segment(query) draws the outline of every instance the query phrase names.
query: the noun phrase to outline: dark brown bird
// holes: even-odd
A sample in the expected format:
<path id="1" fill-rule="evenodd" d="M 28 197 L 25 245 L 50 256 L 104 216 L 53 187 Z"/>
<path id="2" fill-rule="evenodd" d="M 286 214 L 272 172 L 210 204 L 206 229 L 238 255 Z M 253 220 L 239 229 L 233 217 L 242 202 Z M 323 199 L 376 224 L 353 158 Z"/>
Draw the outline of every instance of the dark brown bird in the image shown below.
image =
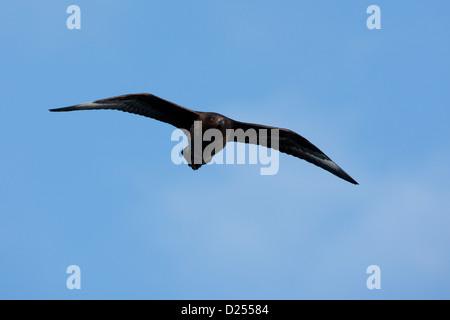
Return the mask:
<path id="1" fill-rule="evenodd" d="M 233 141 L 256 144 L 277 149 L 282 152 L 310 162 L 353 184 L 359 184 L 319 149 L 305 138 L 290 130 L 286 129 L 236 121 L 217 113 L 193 111 L 153 95 L 144 93 L 145 94 L 128 94 L 63 108 L 49 109 L 55 112 L 66 111 L 85 110 L 108 109 L 118 110 L 148 117 L 170 124 L 178 128 L 183 129 L 190 133 L 194 143 L 197 141 L 194 126 L 195 121 L 201 121 L 202 133 L 209 129 L 219 129 L 224 139 L 222 149 L 227 142 Z M 212 159 L 204 159 L 199 163 L 194 160 L 194 152 L 190 152 L 190 157 L 186 151 L 191 151 L 193 142 L 189 144 L 183 151 L 183 155 L 186 159 L 190 167 L 196 170 Z M 239 135 L 231 137 L 227 134 L 227 129 L 241 129 L 248 132 L 254 132 L 254 135 L 240 136 Z M 278 146 L 271 141 L 271 134 L 262 134 L 266 129 L 269 133 L 273 129 L 278 129 L 279 137 Z M 205 146 L 202 141 L 200 150 L 204 150 Z"/>

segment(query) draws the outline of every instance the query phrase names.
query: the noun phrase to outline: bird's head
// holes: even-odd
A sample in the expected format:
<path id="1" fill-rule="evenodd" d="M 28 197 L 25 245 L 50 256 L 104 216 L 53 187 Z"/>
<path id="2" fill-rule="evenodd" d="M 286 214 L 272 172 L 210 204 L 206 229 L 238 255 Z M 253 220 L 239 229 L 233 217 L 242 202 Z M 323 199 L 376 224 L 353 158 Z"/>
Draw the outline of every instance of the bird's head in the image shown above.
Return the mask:
<path id="1" fill-rule="evenodd" d="M 217 121 L 217 126 L 219 129 L 225 127 L 226 123 L 226 121 L 223 117 L 219 117 Z"/>
<path id="2" fill-rule="evenodd" d="M 227 125 L 227 119 L 223 116 L 219 114 L 212 114 L 209 120 L 211 127 L 218 129 L 222 131 L 222 130 L 226 129 Z"/>

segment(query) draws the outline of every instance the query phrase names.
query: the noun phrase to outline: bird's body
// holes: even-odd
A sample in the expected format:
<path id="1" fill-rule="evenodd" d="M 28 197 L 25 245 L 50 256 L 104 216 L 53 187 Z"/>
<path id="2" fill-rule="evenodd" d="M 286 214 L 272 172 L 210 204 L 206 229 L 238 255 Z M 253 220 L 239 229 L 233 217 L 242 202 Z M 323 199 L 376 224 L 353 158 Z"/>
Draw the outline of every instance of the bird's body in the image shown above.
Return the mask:
<path id="1" fill-rule="evenodd" d="M 188 163 L 188 164 L 192 169 L 197 170 L 203 165 L 211 161 L 213 156 L 224 148 L 227 142 L 227 130 L 231 129 L 234 121 L 218 113 L 202 112 L 198 112 L 198 117 L 189 129 L 189 136 L 191 140 L 186 148 L 181 152 Z M 204 153 L 207 144 L 203 138 L 207 130 L 211 129 L 215 129 L 220 131 L 221 141 L 218 145 L 220 146 L 214 149 L 210 157 L 205 158 Z M 192 144 L 200 144 L 200 147 L 196 149 Z M 199 128 L 200 129 L 196 130 L 196 121 Z"/>
<path id="2" fill-rule="evenodd" d="M 189 133 L 193 141 L 183 151 L 183 155 L 192 169 L 196 170 L 210 161 L 213 155 L 225 147 L 226 143 L 231 141 L 256 144 L 272 148 L 305 160 L 318 166 L 351 183 L 359 184 L 319 149 L 306 139 L 291 130 L 236 121 L 217 113 L 196 111 L 185 108 L 150 94 L 129 94 L 95 101 L 64 108 L 50 109 L 50 111 L 64 111 L 110 109 L 118 110 L 148 117 L 168 123 Z M 202 138 L 204 133 L 212 128 L 218 130 L 223 138 L 221 146 L 215 149 L 209 158 L 202 157 L 206 145 Z M 267 131 L 276 130 L 278 134 L 277 141 L 271 141 L 272 137 Z M 245 132 L 247 134 L 229 134 L 233 132 Z M 200 147 L 194 152 L 196 143 L 200 143 Z M 200 125 L 201 129 L 197 130 Z"/>

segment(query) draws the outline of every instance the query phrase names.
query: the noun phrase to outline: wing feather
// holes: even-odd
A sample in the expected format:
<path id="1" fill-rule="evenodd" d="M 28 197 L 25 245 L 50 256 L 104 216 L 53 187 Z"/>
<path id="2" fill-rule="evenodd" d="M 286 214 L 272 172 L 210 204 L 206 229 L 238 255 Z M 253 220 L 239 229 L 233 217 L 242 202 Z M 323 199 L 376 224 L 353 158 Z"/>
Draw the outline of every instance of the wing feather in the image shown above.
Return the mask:
<path id="1" fill-rule="evenodd" d="M 256 133 L 256 137 L 251 137 L 247 135 L 239 137 L 233 139 L 237 142 L 252 143 L 255 141 L 260 145 L 272 148 L 277 149 L 281 152 L 288 154 L 307 161 L 326 170 L 335 175 L 353 184 L 358 184 L 355 180 L 334 162 L 323 152 L 308 140 L 300 135 L 290 130 L 286 129 L 242 122 L 233 121 L 233 130 L 240 129 L 246 131 L 249 129 L 254 129 Z M 278 147 L 271 142 L 271 129 L 279 129 L 279 142 Z M 262 131 L 259 129 L 267 129 Z"/>
<path id="2" fill-rule="evenodd" d="M 151 94 L 145 93 L 141 94 L 133 94 L 123 95 L 76 105 L 68 107 L 51 109 L 49 110 L 54 112 L 84 110 L 97 110 L 104 109 L 117 110 L 149 117 L 172 125 L 176 127 L 189 130 L 194 121 L 198 118 L 199 112 L 194 111 L 180 106 Z"/>

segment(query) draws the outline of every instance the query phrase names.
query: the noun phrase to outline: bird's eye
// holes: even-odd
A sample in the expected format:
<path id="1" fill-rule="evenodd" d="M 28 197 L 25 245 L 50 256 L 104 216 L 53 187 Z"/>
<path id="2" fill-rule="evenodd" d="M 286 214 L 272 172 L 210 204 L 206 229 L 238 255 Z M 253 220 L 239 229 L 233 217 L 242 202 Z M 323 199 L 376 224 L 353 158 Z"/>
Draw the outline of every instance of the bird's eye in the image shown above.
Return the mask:
<path id="1" fill-rule="evenodd" d="M 223 118 L 218 121 L 218 126 L 222 126 L 221 127 L 225 125 L 225 121 Z"/>

